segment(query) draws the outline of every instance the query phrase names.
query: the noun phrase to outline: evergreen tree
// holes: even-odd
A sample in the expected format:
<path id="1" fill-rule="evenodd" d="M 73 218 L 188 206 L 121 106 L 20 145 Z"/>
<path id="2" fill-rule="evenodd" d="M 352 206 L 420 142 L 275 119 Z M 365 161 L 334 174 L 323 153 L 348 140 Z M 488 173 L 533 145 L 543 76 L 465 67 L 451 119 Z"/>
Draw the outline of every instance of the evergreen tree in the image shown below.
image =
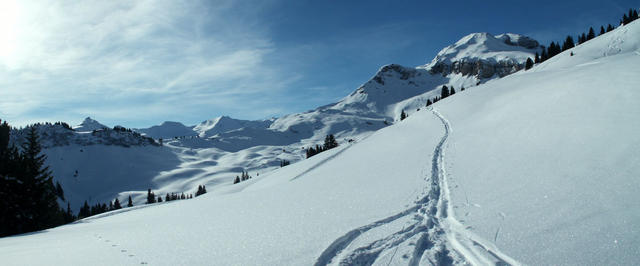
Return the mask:
<path id="1" fill-rule="evenodd" d="M 537 51 L 535 54 L 534 60 L 534 64 L 535 62 L 536 64 L 541 62 L 540 57 Z"/>
<path id="2" fill-rule="evenodd" d="M 449 96 L 450 94 L 448 87 L 445 85 L 443 85 L 441 91 L 441 95 L 440 99 L 443 99 Z"/>
<path id="3" fill-rule="evenodd" d="M 114 200 L 113 209 L 117 210 L 122 208 L 121 204 L 120 203 L 118 198 L 117 198 Z"/>
<path id="4" fill-rule="evenodd" d="M 157 202 L 159 203 L 163 202 L 162 197 L 161 196 L 157 196 Z"/>
<path id="5" fill-rule="evenodd" d="M 593 28 L 591 26 L 587 35 L 587 41 L 592 39 L 595 38 L 595 33 Z"/>
<path id="6" fill-rule="evenodd" d="M 609 32 L 615 29 L 614 28 L 611 24 L 608 24 L 606 31 L 607 32 Z"/>
<path id="7" fill-rule="evenodd" d="M 547 50 L 545 47 L 542 47 L 541 60 L 541 62 L 543 62 L 547 60 L 548 59 L 548 55 Z"/>
<path id="8" fill-rule="evenodd" d="M 599 35 L 602 35 L 606 33 L 605 30 L 606 29 L 602 26 L 601 26 Z"/>
<path id="9" fill-rule="evenodd" d="M 407 118 L 409 116 L 403 111 L 405 110 L 402 110 L 400 118 L 401 121 Z"/>
<path id="10" fill-rule="evenodd" d="M 68 204 L 66 212 L 64 214 L 64 223 L 70 223 L 76 220 L 76 218 L 72 211 L 70 207 L 70 203 L 68 201 Z"/>
<path id="11" fill-rule="evenodd" d="M 132 199 L 130 195 L 128 197 L 128 202 L 127 206 L 129 207 L 133 207 Z"/>
<path id="12" fill-rule="evenodd" d="M 330 134 L 325 137 L 324 145 L 323 146 L 323 150 L 328 150 L 334 148 L 338 146 L 338 144 L 333 134 Z"/>
<path id="13" fill-rule="evenodd" d="M 430 99 L 428 99 L 426 103 L 426 105 L 427 107 L 431 105 L 432 105 L 432 103 Z"/>
<path id="14" fill-rule="evenodd" d="M 86 200 L 83 205 L 80 209 L 78 216 L 78 218 L 85 218 L 91 216 L 91 213 L 90 208 Z"/>
<path id="15" fill-rule="evenodd" d="M 237 177 L 235 178 L 233 184 L 236 184 L 240 182 L 239 176 L 235 176 Z M 196 197 L 198 195 L 196 192 Z"/>
<path id="16" fill-rule="evenodd" d="M 151 204 L 156 202 L 156 198 L 154 194 L 151 190 L 152 189 L 148 189 L 147 202 L 145 203 L 150 204 Z"/>
<path id="17" fill-rule="evenodd" d="M 533 62 L 531 59 L 532 58 L 527 58 L 525 65 L 525 70 L 528 70 L 532 68 L 534 63 Z"/>
<path id="18" fill-rule="evenodd" d="M 573 38 L 571 36 L 567 36 L 564 43 L 562 47 L 562 51 L 564 51 L 573 48 L 575 46 L 574 43 Z"/>
<path id="19" fill-rule="evenodd" d="M 450 96 L 455 94 L 455 90 L 453 86 L 452 86 L 450 90 Z"/>
<path id="20" fill-rule="evenodd" d="M 21 217 L 26 232 L 39 230 L 59 225 L 63 223 L 63 218 L 62 211 L 58 205 L 56 191 L 51 173 L 48 166 L 45 167 L 46 155 L 41 154 L 42 148 L 40 144 L 36 126 L 30 126 L 25 142 L 22 146 L 22 175 L 19 176 L 25 189 L 21 191 L 25 200 L 26 205 L 21 207 L 26 212 L 26 216 Z"/>

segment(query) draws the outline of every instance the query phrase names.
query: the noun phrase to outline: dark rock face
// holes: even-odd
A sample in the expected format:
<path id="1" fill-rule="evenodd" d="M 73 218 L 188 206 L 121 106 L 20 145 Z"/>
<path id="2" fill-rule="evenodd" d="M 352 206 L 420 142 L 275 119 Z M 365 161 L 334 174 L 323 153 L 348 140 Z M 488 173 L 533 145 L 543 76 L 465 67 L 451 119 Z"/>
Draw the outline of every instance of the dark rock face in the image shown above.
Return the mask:
<path id="1" fill-rule="evenodd" d="M 525 36 L 521 36 L 515 41 L 511 40 L 511 38 L 507 35 L 505 35 L 503 40 L 506 44 L 514 46 L 518 46 L 523 47 L 529 49 L 534 49 L 538 47 L 539 47 L 539 43 L 535 40 L 531 38 Z"/>
<path id="2" fill-rule="evenodd" d="M 445 76 L 452 73 L 456 74 L 460 73 L 465 76 L 470 75 L 476 76 L 480 78 L 489 78 L 498 75 L 499 77 L 503 77 L 524 68 L 524 64 L 521 64 L 514 60 L 504 60 L 500 61 L 480 59 L 466 59 L 454 62 L 450 64 L 442 62 L 437 63 L 430 69 L 430 73 L 435 74 L 441 74 Z"/>

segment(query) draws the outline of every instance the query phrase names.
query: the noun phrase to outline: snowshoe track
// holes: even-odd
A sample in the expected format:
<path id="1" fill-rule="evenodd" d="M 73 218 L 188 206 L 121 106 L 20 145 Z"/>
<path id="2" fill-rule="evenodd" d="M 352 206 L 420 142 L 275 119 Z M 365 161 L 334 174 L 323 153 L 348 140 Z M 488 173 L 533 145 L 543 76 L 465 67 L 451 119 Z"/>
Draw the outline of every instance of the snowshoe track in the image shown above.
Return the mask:
<path id="1" fill-rule="evenodd" d="M 443 136 L 435 148 L 430 166 L 431 170 L 430 176 L 425 176 L 425 180 L 429 181 L 429 186 L 421 198 L 414 203 L 415 205 L 396 214 L 355 229 L 338 238 L 322 252 L 316 261 L 315 265 L 337 264 L 342 265 L 402 264 L 415 265 L 425 264 L 438 265 L 467 264 L 476 265 L 480 264 L 519 265 L 516 261 L 501 253 L 492 245 L 469 232 L 452 216 L 453 212 L 451 207 L 444 163 L 444 152 L 451 129 L 448 121 L 433 108 L 432 113 L 439 118 L 443 125 L 445 131 Z M 371 241 L 363 245 L 363 241 L 367 242 L 365 235 L 373 230 L 390 224 L 404 218 L 411 218 L 409 223 L 390 235 Z M 396 256 L 397 249 L 401 247 L 413 247 L 413 251 L 402 256 Z M 380 256 L 385 252 L 392 254 L 389 259 Z"/>

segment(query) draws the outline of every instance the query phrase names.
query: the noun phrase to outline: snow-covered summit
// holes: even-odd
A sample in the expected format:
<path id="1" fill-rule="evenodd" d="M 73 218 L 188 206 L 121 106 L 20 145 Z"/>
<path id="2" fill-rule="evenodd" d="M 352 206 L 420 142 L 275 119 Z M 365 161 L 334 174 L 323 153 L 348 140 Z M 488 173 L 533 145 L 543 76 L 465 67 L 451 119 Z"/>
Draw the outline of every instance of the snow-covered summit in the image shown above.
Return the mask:
<path id="1" fill-rule="evenodd" d="M 428 70 L 433 73 L 440 73 L 443 75 L 447 75 L 451 73 L 460 73 L 463 75 L 473 75 L 483 78 L 489 78 L 495 75 L 502 77 L 512 73 L 522 68 L 527 58 L 533 58 L 535 53 L 539 51 L 539 43 L 531 38 L 517 34 L 507 33 L 494 36 L 488 33 L 473 33 L 465 36 L 455 43 L 442 49 L 430 63 L 420 67 Z"/>
<path id="2" fill-rule="evenodd" d="M 87 132 L 95 130 L 100 130 L 108 127 L 91 118 L 92 117 L 86 117 L 81 124 L 78 125 L 73 127 L 74 130 L 80 132 Z"/>
<path id="3" fill-rule="evenodd" d="M 245 120 L 235 119 L 228 116 L 221 116 L 212 119 L 206 120 L 195 126 L 193 129 L 199 136 L 204 138 L 214 136 L 218 134 L 242 128 L 268 128 L 274 120 Z"/>

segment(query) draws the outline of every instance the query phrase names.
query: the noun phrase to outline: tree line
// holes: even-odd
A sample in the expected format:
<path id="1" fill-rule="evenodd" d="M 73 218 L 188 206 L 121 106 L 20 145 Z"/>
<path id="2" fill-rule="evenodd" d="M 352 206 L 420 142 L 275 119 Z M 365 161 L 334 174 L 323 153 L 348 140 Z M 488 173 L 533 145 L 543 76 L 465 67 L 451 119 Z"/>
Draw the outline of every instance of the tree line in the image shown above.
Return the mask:
<path id="1" fill-rule="evenodd" d="M 568 50 L 576 46 L 584 43 L 596 37 L 596 33 L 593 27 L 590 27 L 587 31 L 577 35 L 577 42 L 573 40 L 576 40 L 569 34 L 565 39 L 561 46 L 560 42 L 556 42 L 552 41 L 548 46 L 542 46 L 541 54 L 536 53 L 533 63 L 540 63 L 545 61 L 564 51 Z M 638 19 L 638 14 L 637 10 L 629 9 L 628 13 L 624 14 L 620 21 L 620 25 L 625 25 L 629 23 Z M 605 29 L 604 25 L 600 26 L 599 35 L 602 35 L 611 31 L 616 28 L 609 23 Z"/>
<path id="2" fill-rule="evenodd" d="M 316 144 L 314 149 L 314 147 L 310 147 L 306 149 L 306 158 L 309 158 L 315 155 L 324 151 L 338 147 L 338 144 L 333 134 L 328 134 L 330 135 L 326 135 L 323 146 L 317 145 Z"/>
<path id="3" fill-rule="evenodd" d="M 6 121 L 0 121 L 0 167 L 0 214 L 0 236 L 4 236 L 29 232 L 55 227 L 72 221 L 73 216 L 68 205 L 68 210 L 63 210 L 58 203 L 58 199 L 64 200 L 64 192 L 60 184 L 54 184 L 52 174 L 49 167 L 45 165 L 46 155 L 42 154 L 42 148 L 37 131 L 37 125 L 29 126 L 27 135 L 20 147 L 10 144 L 10 133 L 12 129 Z"/>

